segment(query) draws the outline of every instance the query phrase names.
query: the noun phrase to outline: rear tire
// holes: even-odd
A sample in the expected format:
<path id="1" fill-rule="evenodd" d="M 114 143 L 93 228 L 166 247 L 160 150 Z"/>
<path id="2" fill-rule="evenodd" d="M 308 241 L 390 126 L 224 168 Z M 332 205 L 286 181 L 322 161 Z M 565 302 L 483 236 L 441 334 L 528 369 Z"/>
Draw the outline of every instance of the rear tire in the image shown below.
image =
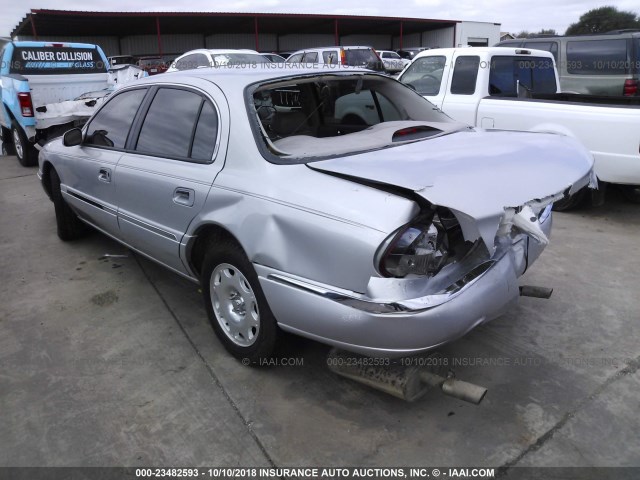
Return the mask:
<path id="1" fill-rule="evenodd" d="M 558 201 L 554 202 L 553 206 L 553 210 L 561 212 L 568 211 L 574 209 L 578 207 L 584 202 L 587 191 L 586 187 L 581 189 L 574 194 L 568 197 Z"/>
<path id="2" fill-rule="evenodd" d="M 227 351 L 246 365 L 258 365 L 260 361 L 271 358 L 276 350 L 280 332 L 260 285 L 257 275 L 251 263 L 239 245 L 232 241 L 223 240 L 211 249 L 204 257 L 201 280 L 203 295 L 207 312 L 215 333 Z"/>
<path id="3" fill-rule="evenodd" d="M 38 152 L 33 145 L 29 142 L 24 133 L 16 121 L 12 121 L 11 135 L 16 155 L 20 164 L 25 167 L 29 167 L 37 165 L 38 161 Z"/>
<path id="4" fill-rule="evenodd" d="M 61 192 L 59 177 L 55 169 L 51 169 L 50 173 L 51 189 L 51 197 L 54 204 L 56 219 L 58 237 L 64 241 L 71 241 L 81 237 L 87 232 L 87 227 L 77 216 L 69 206 L 64 199 Z"/>

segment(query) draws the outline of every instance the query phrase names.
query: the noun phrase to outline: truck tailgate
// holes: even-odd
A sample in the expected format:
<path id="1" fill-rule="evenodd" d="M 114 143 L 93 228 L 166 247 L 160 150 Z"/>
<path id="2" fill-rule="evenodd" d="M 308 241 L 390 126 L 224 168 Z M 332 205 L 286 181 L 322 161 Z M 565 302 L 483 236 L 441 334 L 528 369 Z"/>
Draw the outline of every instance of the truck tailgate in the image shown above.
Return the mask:
<path id="1" fill-rule="evenodd" d="M 85 92 L 102 90 L 108 87 L 108 73 L 77 74 L 39 75 L 24 75 L 29 81 L 29 85 L 31 92 L 31 96 L 34 108 L 48 104 L 57 103 L 74 99 Z"/>

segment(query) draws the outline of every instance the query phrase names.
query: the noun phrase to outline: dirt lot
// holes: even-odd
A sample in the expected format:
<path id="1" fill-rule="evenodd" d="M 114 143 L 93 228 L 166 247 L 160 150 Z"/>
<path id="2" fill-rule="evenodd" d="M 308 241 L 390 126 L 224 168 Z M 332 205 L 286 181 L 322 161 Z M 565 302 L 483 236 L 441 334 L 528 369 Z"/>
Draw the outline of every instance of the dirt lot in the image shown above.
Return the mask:
<path id="1" fill-rule="evenodd" d="M 479 407 L 432 392 L 412 405 L 335 376 L 326 367 L 327 346 L 290 336 L 285 365 L 249 369 L 226 354 L 210 328 L 197 286 L 138 256 L 98 233 L 74 243 L 63 243 L 56 237 L 53 207 L 40 187 L 35 168 L 21 168 L 14 157 L 0 157 L 0 412 L 0 466 L 351 466 L 531 466 L 640 466 L 640 372 L 640 206 L 627 203 L 612 190 L 604 207 L 556 215 L 552 243 L 522 282 L 555 288 L 551 300 L 523 298 L 515 310 L 441 350 L 454 363 L 458 377 L 488 387 L 489 393 Z"/>

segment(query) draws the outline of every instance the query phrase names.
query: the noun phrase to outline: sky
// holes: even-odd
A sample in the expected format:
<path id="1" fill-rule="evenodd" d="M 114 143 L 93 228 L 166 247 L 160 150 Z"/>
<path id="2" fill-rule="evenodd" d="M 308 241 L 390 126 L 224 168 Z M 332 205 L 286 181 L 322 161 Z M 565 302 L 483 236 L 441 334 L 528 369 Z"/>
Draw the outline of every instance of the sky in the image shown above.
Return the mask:
<path id="1" fill-rule="evenodd" d="M 563 1 L 553 0 L 493 0 L 489 2 L 469 0 L 406 0 L 396 3 L 385 0 L 246 0 L 226 1 L 194 0 L 179 3 L 174 0 L 119 0 L 97 1 L 61 0 L 30 0 L 24 1 L 0 0 L 0 36 L 8 36 L 26 14 L 32 9 L 55 9 L 89 11 L 205 11 L 271 13 L 305 13 L 384 16 L 479 21 L 502 23 L 501 31 L 516 33 L 524 30 L 536 32 L 542 29 L 553 29 L 562 34 L 570 24 L 578 20 L 581 15 L 591 9 L 607 5 L 640 14 L 639 0 L 567 0 Z"/>

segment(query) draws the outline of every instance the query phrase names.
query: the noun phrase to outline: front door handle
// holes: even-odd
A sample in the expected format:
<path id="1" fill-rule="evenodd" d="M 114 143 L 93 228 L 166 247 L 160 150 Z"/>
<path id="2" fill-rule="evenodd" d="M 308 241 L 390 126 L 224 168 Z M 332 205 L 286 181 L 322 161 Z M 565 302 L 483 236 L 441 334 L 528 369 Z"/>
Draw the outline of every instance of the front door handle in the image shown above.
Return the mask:
<path id="1" fill-rule="evenodd" d="M 179 187 L 174 190 L 173 197 L 173 202 L 177 204 L 190 207 L 194 205 L 195 197 L 195 191 L 191 189 Z"/>
<path id="2" fill-rule="evenodd" d="M 106 183 L 110 183 L 111 179 L 111 169 L 103 167 L 102 166 L 99 170 L 98 180 L 99 180 Z"/>

